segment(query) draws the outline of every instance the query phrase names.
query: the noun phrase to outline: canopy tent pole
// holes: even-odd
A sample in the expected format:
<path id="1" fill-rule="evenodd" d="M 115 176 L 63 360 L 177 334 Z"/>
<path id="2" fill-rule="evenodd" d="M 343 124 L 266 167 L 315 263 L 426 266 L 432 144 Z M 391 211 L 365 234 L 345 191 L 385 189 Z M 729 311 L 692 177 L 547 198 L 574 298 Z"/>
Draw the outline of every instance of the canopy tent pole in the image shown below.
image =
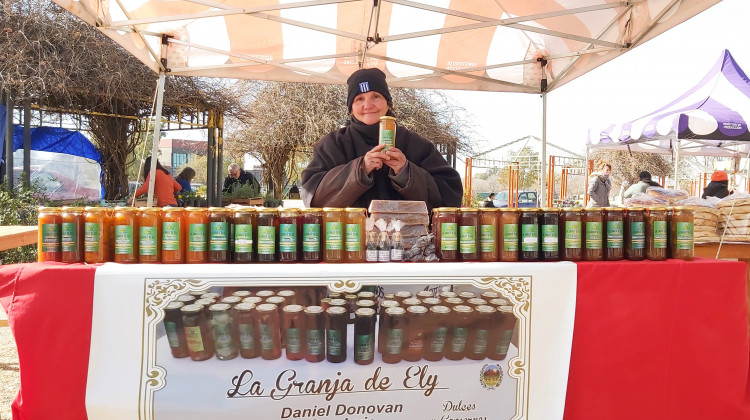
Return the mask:
<path id="1" fill-rule="evenodd" d="M 161 127 L 162 112 L 165 80 L 165 72 L 160 72 L 157 84 L 157 102 L 156 106 L 153 136 L 152 141 L 153 141 L 149 174 L 150 174 L 147 200 L 146 207 L 151 207 L 152 202 L 154 195 L 155 174 L 158 156 Z"/>
<path id="2" fill-rule="evenodd" d="M 675 190 L 679 189 L 678 184 L 678 178 L 679 160 L 680 140 L 676 139 L 675 159 L 674 166 L 674 188 Z"/>
<path id="3" fill-rule="evenodd" d="M 540 181 L 541 179 L 541 191 L 542 197 L 547 197 L 547 190 L 550 186 L 546 181 L 546 172 L 547 168 L 546 155 L 546 123 L 547 103 L 546 92 L 542 92 L 542 100 L 543 106 L 542 119 L 543 117 L 542 126 L 541 168 Z"/>
<path id="4" fill-rule="evenodd" d="M 31 100 L 27 98 L 23 102 L 24 115 L 23 119 L 24 123 L 23 132 L 23 170 L 24 174 L 23 179 L 23 184 L 25 188 L 30 188 L 31 185 L 30 180 L 31 167 L 30 162 L 31 140 Z"/>
<path id="5" fill-rule="evenodd" d="M 8 191 L 12 191 L 14 186 L 13 138 L 13 133 L 14 129 L 13 124 L 13 111 L 14 103 L 9 90 L 5 94 L 6 117 L 5 144 L 5 175 L 7 178 L 7 185 Z"/>

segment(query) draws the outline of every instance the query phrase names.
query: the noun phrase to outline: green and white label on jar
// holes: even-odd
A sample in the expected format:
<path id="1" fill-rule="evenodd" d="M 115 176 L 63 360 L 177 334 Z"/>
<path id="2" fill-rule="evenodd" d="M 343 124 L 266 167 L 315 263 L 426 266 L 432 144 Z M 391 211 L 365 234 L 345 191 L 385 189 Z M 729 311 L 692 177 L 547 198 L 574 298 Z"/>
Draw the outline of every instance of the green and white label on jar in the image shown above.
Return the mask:
<path id="1" fill-rule="evenodd" d="M 441 223 L 441 235 L 440 246 L 441 251 L 450 251 L 458 249 L 458 227 L 457 223 Z"/>
<path id="2" fill-rule="evenodd" d="M 646 235 L 645 228 L 645 222 L 630 222 L 631 246 L 632 249 L 645 249 L 645 239 Z"/>
<path id="3" fill-rule="evenodd" d="M 337 330 L 327 330 L 327 351 L 329 355 L 333 356 L 337 356 L 342 354 L 342 345 L 343 347 L 342 339 L 342 335 L 341 331 Z"/>
<path id="4" fill-rule="evenodd" d="M 320 251 L 320 224 L 303 224 L 303 252 L 316 252 Z"/>
<path id="5" fill-rule="evenodd" d="M 346 251 L 358 252 L 362 250 L 361 241 L 362 236 L 361 230 L 361 226 L 358 224 L 346 224 L 345 231 L 346 238 L 345 243 L 345 247 Z"/>
<path id="6" fill-rule="evenodd" d="M 42 252 L 59 252 L 61 244 L 60 224 L 42 224 Z"/>
<path id="7" fill-rule="evenodd" d="M 139 254 L 146 256 L 153 256 L 157 255 L 157 240 L 158 232 L 157 227 L 140 227 L 139 232 Z"/>
<path id="8" fill-rule="evenodd" d="M 204 351 L 203 336 L 202 338 L 201 330 L 199 326 L 185 326 L 185 332 L 186 340 L 189 350 L 196 352 L 200 352 Z"/>
<path id="9" fill-rule="evenodd" d="M 76 229 L 77 224 L 67 222 L 62 224 L 61 235 L 61 248 L 63 252 L 76 252 L 77 248 L 78 241 Z"/>
<path id="10" fill-rule="evenodd" d="M 180 222 L 163 222 L 162 233 L 162 250 L 173 251 L 178 251 L 180 248 Z"/>
<path id="11" fill-rule="evenodd" d="M 558 245 L 559 241 L 558 236 L 558 225 L 542 225 L 542 229 L 541 234 L 542 239 L 541 248 L 543 252 L 554 252 L 558 251 Z"/>
<path id="12" fill-rule="evenodd" d="M 300 332 L 300 328 L 286 328 L 286 343 L 285 341 L 286 348 L 287 353 L 300 353 L 302 350 L 302 345 Z"/>
<path id="13" fill-rule="evenodd" d="M 480 225 L 480 252 L 495 252 L 496 248 L 496 230 L 494 225 Z"/>
<path id="14" fill-rule="evenodd" d="M 403 330 L 398 328 L 391 328 L 387 330 L 386 353 L 389 354 L 399 354 L 402 352 L 403 344 Z"/>
<path id="15" fill-rule="evenodd" d="M 356 336 L 355 345 L 355 360 L 371 360 L 374 356 L 373 341 L 373 335 L 369 334 L 362 334 Z"/>
<path id="16" fill-rule="evenodd" d="M 274 344 L 273 335 L 274 325 L 268 324 L 260 323 L 259 327 L 259 339 L 261 346 L 262 350 L 268 351 L 273 350 Z"/>
<path id="17" fill-rule="evenodd" d="M 291 253 L 297 253 L 297 224 L 280 224 L 279 231 L 279 244 L 280 252 Z"/>
<path id="18" fill-rule="evenodd" d="M 234 224 L 234 251 L 238 253 L 252 253 L 253 242 L 252 224 Z"/>
<path id="19" fill-rule="evenodd" d="M 387 145 L 382 149 L 385 153 L 389 148 L 394 146 L 394 142 L 395 130 L 380 130 L 380 134 L 379 143 Z"/>
<path id="20" fill-rule="evenodd" d="M 239 338 L 239 343 L 241 348 L 247 350 L 254 350 L 255 346 L 254 329 L 252 324 L 238 324 Z"/>
<path id="21" fill-rule="evenodd" d="M 607 248 L 612 249 L 623 248 L 624 232 L 623 225 L 624 225 L 623 221 L 607 221 L 607 230 L 606 234 Z"/>
<path id="22" fill-rule="evenodd" d="M 189 225 L 188 230 L 188 251 L 195 252 L 202 252 L 206 251 L 207 247 L 207 238 L 206 225 L 202 223 L 194 223 Z"/>
<path id="23" fill-rule="evenodd" d="M 476 226 L 459 226 L 459 253 L 476 253 Z"/>
<path id="24" fill-rule="evenodd" d="M 538 224 L 521 224 L 521 250 L 527 252 L 531 252 L 538 251 Z"/>
<path id="25" fill-rule="evenodd" d="M 169 322 L 165 321 L 164 324 L 169 346 L 173 348 L 179 348 L 179 336 L 177 330 L 177 324 L 173 322 Z"/>
<path id="26" fill-rule="evenodd" d="M 518 224 L 504 224 L 503 227 L 503 251 L 507 252 L 510 251 L 518 251 Z"/>
<path id="27" fill-rule="evenodd" d="M 463 352 L 466 346 L 468 332 L 467 328 L 459 327 L 455 327 L 453 330 L 453 335 L 450 344 L 450 351 L 456 353 Z"/>
<path id="28" fill-rule="evenodd" d="M 602 249 L 603 245 L 603 241 L 602 222 L 586 222 L 585 226 L 586 232 L 586 249 Z"/>
<path id="29" fill-rule="evenodd" d="M 430 350 L 433 352 L 443 352 L 445 344 L 447 333 L 447 327 L 438 327 L 434 329 L 431 342 L 430 343 Z"/>
<path id="30" fill-rule="evenodd" d="M 582 230 L 581 221 L 565 221 L 565 228 L 564 245 L 566 249 L 577 249 L 581 248 L 582 244 Z"/>
<path id="31" fill-rule="evenodd" d="M 654 248 L 661 249 L 667 249 L 667 221 L 653 221 L 653 242 Z"/>
<path id="32" fill-rule="evenodd" d="M 485 329 L 478 329 L 475 334 L 471 349 L 472 353 L 477 354 L 484 354 L 487 348 L 489 333 L 489 331 Z"/>
<path id="33" fill-rule="evenodd" d="M 320 355 L 323 353 L 324 331 L 322 330 L 306 330 L 306 350 L 307 354 L 312 355 Z"/>
<path id="34" fill-rule="evenodd" d="M 116 225 L 114 229 L 115 241 L 115 254 L 122 255 L 128 255 L 134 252 L 133 248 L 134 244 L 133 231 L 133 227 L 130 225 Z"/>
<path id="35" fill-rule="evenodd" d="M 681 250 L 693 250 L 693 240 L 694 226 L 692 222 L 676 222 L 676 249 Z"/>
<path id="36" fill-rule="evenodd" d="M 258 226 L 258 254 L 266 255 L 270 255 L 275 254 L 276 250 L 275 246 L 276 244 L 276 231 L 274 226 Z"/>
<path id="37" fill-rule="evenodd" d="M 210 222 L 209 245 L 209 249 L 212 251 L 227 251 L 229 248 L 229 227 L 228 222 L 223 222 Z"/>
<path id="38" fill-rule="evenodd" d="M 99 252 L 100 240 L 100 227 L 99 223 L 86 222 L 84 228 L 84 248 L 85 252 Z"/>
<path id="39" fill-rule="evenodd" d="M 341 222 L 326 222 L 325 235 L 325 246 L 326 250 L 342 250 L 343 246 L 343 226 Z"/>

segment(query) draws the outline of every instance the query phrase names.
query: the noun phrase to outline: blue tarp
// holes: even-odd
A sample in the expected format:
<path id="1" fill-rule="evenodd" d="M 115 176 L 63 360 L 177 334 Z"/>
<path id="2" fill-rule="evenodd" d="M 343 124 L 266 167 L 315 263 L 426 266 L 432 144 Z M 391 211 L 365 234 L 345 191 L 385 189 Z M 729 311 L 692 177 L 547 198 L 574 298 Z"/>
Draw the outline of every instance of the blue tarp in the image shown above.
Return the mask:
<path id="1" fill-rule="evenodd" d="M 55 127 L 38 127 L 31 129 L 31 150 L 45 151 L 79 156 L 93 160 L 101 165 L 101 155 L 95 147 L 84 135 L 79 132 Z M 19 126 L 14 126 L 14 151 L 18 150 L 23 148 L 23 127 Z"/>

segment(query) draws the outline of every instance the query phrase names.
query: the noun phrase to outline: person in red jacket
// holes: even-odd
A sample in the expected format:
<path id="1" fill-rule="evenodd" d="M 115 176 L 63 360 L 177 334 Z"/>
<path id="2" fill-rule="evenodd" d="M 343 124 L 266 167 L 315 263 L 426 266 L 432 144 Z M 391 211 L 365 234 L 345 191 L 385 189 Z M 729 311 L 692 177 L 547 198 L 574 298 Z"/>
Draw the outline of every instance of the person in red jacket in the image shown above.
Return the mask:
<path id="1" fill-rule="evenodd" d="M 154 186 L 154 193 L 157 202 L 157 206 L 161 207 L 166 206 L 177 206 L 177 202 L 174 194 L 182 189 L 180 185 L 162 165 L 157 159 L 156 166 L 156 176 Z M 151 157 L 147 157 L 144 164 L 143 173 L 145 179 L 143 184 L 134 194 L 134 201 L 137 196 L 148 193 L 149 183 L 150 179 Z"/>

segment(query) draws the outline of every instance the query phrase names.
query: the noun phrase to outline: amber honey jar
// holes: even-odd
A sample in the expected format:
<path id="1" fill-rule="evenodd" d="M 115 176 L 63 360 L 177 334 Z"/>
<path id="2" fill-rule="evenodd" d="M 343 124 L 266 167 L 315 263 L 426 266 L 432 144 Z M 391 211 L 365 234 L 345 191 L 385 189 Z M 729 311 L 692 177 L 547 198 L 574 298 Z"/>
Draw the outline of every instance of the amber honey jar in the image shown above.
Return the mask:
<path id="1" fill-rule="evenodd" d="M 396 147 L 395 141 L 396 135 L 396 121 L 395 117 L 391 116 L 380 116 L 379 131 L 379 144 L 384 144 L 385 146 L 382 150 L 383 152 L 387 151 L 390 147 Z"/>
<path id="2" fill-rule="evenodd" d="M 563 242 L 561 248 L 562 260 L 569 261 L 581 261 L 583 256 L 582 251 L 582 215 L 580 209 L 572 208 L 564 208 L 561 213 L 560 228 L 560 238 Z"/>
<path id="3" fill-rule="evenodd" d="M 86 263 L 102 263 L 110 260 L 110 220 L 107 208 L 99 207 L 86 207 L 84 211 L 85 224 L 84 231 L 84 255 Z"/>
<path id="4" fill-rule="evenodd" d="M 79 207 L 63 207 L 61 214 L 61 261 L 65 263 L 74 263 L 83 262 L 84 258 L 83 248 L 84 242 L 84 223 L 83 208 Z"/>
<path id="5" fill-rule="evenodd" d="M 446 346 L 444 356 L 450 360 L 460 360 L 464 358 L 466 352 L 466 348 L 468 340 L 469 331 L 474 318 L 474 309 L 465 305 L 457 305 L 452 308 L 450 316 L 450 325 L 446 339 Z"/>
<path id="6" fill-rule="evenodd" d="M 487 357 L 493 360 L 502 360 L 506 357 L 511 341 L 516 322 L 516 318 L 513 312 L 512 306 L 501 306 L 496 308 L 498 312 L 495 312 L 489 339 L 487 353 Z"/>
<path id="7" fill-rule="evenodd" d="M 538 209 L 534 208 L 522 208 L 520 211 L 520 254 L 519 261 L 535 261 L 539 260 L 539 236 L 538 213 Z"/>
<path id="8" fill-rule="evenodd" d="M 463 207 L 459 209 L 458 227 L 459 231 L 459 261 L 477 261 L 479 258 L 479 248 L 478 244 L 479 238 L 479 208 Z"/>
<path id="9" fill-rule="evenodd" d="M 680 206 L 674 207 L 670 227 L 672 247 L 672 257 L 678 259 L 690 261 L 694 258 L 694 216 L 692 211 L 687 207 Z"/>
<path id="10" fill-rule="evenodd" d="M 425 360 L 432 361 L 438 361 L 442 359 L 444 354 L 449 325 L 449 317 L 451 313 L 451 309 L 446 306 L 441 305 L 437 305 L 430 308 L 430 315 L 427 320 L 425 340 L 425 346 L 423 356 Z"/>
<path id="11" fill-rule="evenodd" d="M 442 261 L 458 261 L 458 209 L 454 207 L 440 207 L 433 209 L 433 214 L 432 223 L 437 257 Z"/>
<path id="12" fill-rule="evenodd" d="M 375 310 L 371 308 L 360 308 L 355 311 L 354 328 L 354 360 L 356 364 L 364 365 L 372 363 L 374 359 L 375 343 L 375 337 L 376 333 L 375 326 L 376 323 Z"/>
<path id="13" fill-rule="evenodd" d="M 283 341 L 285 344 L 286 358 L 290 360 L 300 360 L 305 357 L 304 348 L 304 340 L 303 335 L 305 330 L 304 323 L 305 318 L 302 305 L 291 304 L 283 307 Z"/>
<path id="14" fill-rule="evenodd" d="M 164 207 L 162 210 L 162 236 L 161 259 L 161 263 L 181 264 L 185 262 L 186 224 L 184 220 L 184 209 L 177 207 Z"/>
<path id="15" fill-rule="evenodd" d="M 256 246 L 255 239 L 257 235 L 257 217 L 256 210 L 251 207 L 243 207 L 235 209 L 233 216 L 232 224 L 234 243 L 232 251 L 232 258 L 235 263 L 248 263 L 254 261 L 256 257 Z"/>
<path id="16" fill-rule="evenodd" d="M 631 207 L 627 209 L 626 246 L 626 257 L 628 260 L 637 261 L 645 259 L 646 237 L 646 223 L 645 208 L 641 207 Z"/>
<path id="17" fill-rule="evenodd" d="M 208 247 L 207 262 L 212 263 L 226 263 L 230 262 L 230 233 L 232 213 L 230 209 L 219 207 L 210 207 L 208 210 Z"/>
<path id="18" fill-rule="evenodd" d="M 401 362 L 404 345 L 403 345 L 406 333 L 408 323 L 405 309 L 397 306 L 392 306 L 385 310 L 385 316 L 380 318 L 382 332 L 379 335 L 378 349 L 382 354 L 383 362 L 391 364 Z"/>
<path id="19" fill-rule="evenodd" d="M 38 213 L 38 261 L 62 261 L 61 242 L 61 230 L 62 224 L 61 209 L 53 207 L 40 207 Z"/>
<path id="20" fill-rule="evenodd" d="M 498 233 L 499 243 L 500 261 L 507 262 L 519 261 L 519 223 L 520 215 L 519 210 L 507 208 L 501 208 L 499 215 L 499 229 Z"/>
<path id="21" fill-rule="evenodd" d="M 236 326 L 237 330 L 236 335 L 238 337 L 240 357 L 248 359 L 259 357 L 259 342 L 257 332 L 255 325 L 255 311 L 256 305 L 253 303 L 248 303 L 243 301 L 243 303 L 236 304 L 234 308 L 236 312 L 237 319 Z"/>
<path id="22" fill-rule="evenodd" d="M 646 258 L 653 261 L 662 261 L 667 259 L 668 249 L 668 239 L 667 210 L 665 207 L 652 207 L 647 210 L 646 221 Z"/>
<path id="23" fill-rule="evenodd" d="M 141 208 L 138 216 L 139 230 L 139 244 L 138 248 L 139 256 L 139 263 L 156 263 L 160 261 L 161 239 L 162 224 L 161 221 L 161 208 L 155 207 L 148 207 L 146 208 Z"/>
<path id="24" fill-rule="evenodd" d="M 605 237 L 604 260 L 611 261 L 622 260 L 624 257 L 624 230 L 625 223 L 624 208 L 608 207 L 604 209 L 606 222 Z"/>
<path id="25" fill-rule="evenodd" d="M 309 362 L 319 362 L 325 359 L 325 317 L 321 306 L 314 305 L 308 306 L 304 309 L 305 325 L 305 330 L 304 337 L 305 343 L 304 347 L 305 351 L 305 359 Z"/>
<path id="26" fill-rule="evenodd" d="M 345 361 L 347 357 L 347 333 L 348 315 L 345 307 L 341 306 L 332 306 L 327 309 L 326 338 L 326 357 L 329 362 L 334 363 L 340 363 Z M 330 304 L 333 305 L 334 300 L 342 300 L 340 299 L 333 299 Z"/>
<path id="27" fill-rule="evenodd" d="M 366 231 L 365 224 L 367 216 L 366 215 L 367 211 L 363 208 L 345 208 L 345 225 L 344 229 L 345 233 L 345 260 L 350 263 L 360 263 L 365 262 L 365 255 L 366 249 L 365 245 L 366 239 Z"/>
<path id="28" fill-rule="evenodd" d="M 187 225 L 187 242 L 185 262 L 189 264 L 194 263 L 207 263 L 208 233 L 208 209 L 199 207 L 187 207 L 185 210 L 185 222 Z"/>
<path id="29" fill-rule="evenodd" d="M 474 322 L 468 338 L 466 357 L 473 360 L 481 360 L 485 358 L 488 350 L 490 332 L 493 327 L 494 315 L 497 311 L 494 307 L 486 305 L 479 305 L 474 308 L 476 314 Z"/>
<path id="30" fill-rule="evenodd" d="M 323 208 L 324 215 L 323 224 L 323 243 L 324 253 L 323 260 L 326 262 L 345 262 L 344 243 L 344 220 L 345 218 L 344 209 L 338 208 Z"/>
<path id="31" fill-rule="evenodd" d="M 302 210 L 302 262 L 318 262 L 322 261 L 321 244 L 321 238 L 323 215 L 322 209 L 318 208 L 308 208 Z"/>
<path id="32" fill-rule="evenodd" d="M 256 306 L 256 323 L 260 346 L 260 353 L 262 358 L 268 360 L 273 360 L 281 357 L 281 339 L 280 332 L 281 326 L 280 324 L 279 313 L 275 304 L 266 303 Z"/>
<path id="33" fill-rule="evenodd" d="M 427 326 L 428 318 L 428 309 L 420 304 L 407 307 L 407 313 L 408 325 L 405 338 L 404 345 L 403 359 L 412 362 L 417 362 L 423 358 L 425 339 L 425 330 Z"/>
<path id="34" fill-rule="evenodd" d="M 274 208 L 261 208 L 257 210 L 257 261 L 264 263 L 278 261 L 278 251 L 277 244 L 279 221 L 278 214 L 278 210 Z"/>
<path id="35" fill-rule="evenodd" d="M 540 259 L 544 261 L 555 261 L 559 260 L 559 228 L 560 210 L 556 208 L 541 208 L 539 216 L 540 242 Z"/>
<path id="36" fill-rule="evenodd" d="M 164 312 L 164 325 L 169 346 L 173 357 L 178 358 L 188 357 L 189 355 L 185 333 L 184 325 L 182 319 L 181 309 L 184 305 L 184 302 L 174 301 L 166 305 Z"/>
<path id="37" fill-rule="evenodd" d="M 603 243 L 604 237 L 603 233 L 604 217 L 602 208 L 589 208 L 584 211 L 584 225 L 583 229 L 584 235 L 584 241 L 583 260 L 588 261 L 599 261 L 603 260 Z"/>
<path id="38" fill-rule="evenodd" d="M 299 209 L 293 208 L 281 210 L 279 214 L 279 262 L 297 262 L 300 258 L 300 250 L 299 241 L 301 233 L 301 226 Z"/>
<path id="39" fill-rule="evenodd" d="M 132 207 L 116 207 L 114 213 L 113 219 L 114 229 L 114 261 L 118 263 L 138 263 L 138 223 L 137 210 Z"/>
<path id="40" fill-rule="evenodd" d="M 493 262 L 498 261 L 499 257 L 498 248 L 498 212 L 496 208 L 481 208 L 479 214 L 479 260 L 485 262 Z"/>
<path id="41" fill-rule="evenodd" d="M 195 304 L 189 304 L 181 307 L 181 311 L 185 334 L 189 355 L 192 360 L 199 361 L 206 360 L 212 358 L 215 350 L 211 332 L 209 328 L 205 313 L 202 306 Z"/>

